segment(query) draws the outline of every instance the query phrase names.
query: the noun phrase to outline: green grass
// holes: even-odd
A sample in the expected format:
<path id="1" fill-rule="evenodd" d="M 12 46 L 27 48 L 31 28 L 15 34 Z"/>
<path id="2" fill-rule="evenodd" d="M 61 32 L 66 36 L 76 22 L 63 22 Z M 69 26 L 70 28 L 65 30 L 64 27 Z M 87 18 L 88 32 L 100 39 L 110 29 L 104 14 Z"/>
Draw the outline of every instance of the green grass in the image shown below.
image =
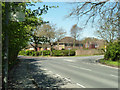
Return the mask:
<path id="1" fill-rule="evenodd" d="M 120 61 L 114 61 L 108 60 L 100 59 L 100 63 L 107 65 L 116 67 L 120 67 Z"/>
<path id="2" fill-rule="evenodd" d="M 102 54 L 98 54 L 98 55 L 76 55 L 76 56 L 68 56 L 68 57 L 84 57 L 84 56 L 97 56 Z M 103 54 L 102 55 L 103 55 Z"/>

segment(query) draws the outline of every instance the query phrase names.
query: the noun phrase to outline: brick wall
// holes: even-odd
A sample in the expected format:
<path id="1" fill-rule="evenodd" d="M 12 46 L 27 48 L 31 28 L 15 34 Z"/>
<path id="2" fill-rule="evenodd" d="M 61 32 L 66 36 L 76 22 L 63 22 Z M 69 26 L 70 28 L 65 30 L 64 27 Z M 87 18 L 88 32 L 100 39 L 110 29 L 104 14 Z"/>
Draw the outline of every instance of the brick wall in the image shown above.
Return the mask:
<path id="1" fill-rule="evenodd" d="M 83 50 L 85 49 L 81 49 L 79 50 L 74 51 L 76 52 L 76 55 L 99 55 L 100 53 L 100 55 L 105 53 L 101 50 L 95 49 Z"/>

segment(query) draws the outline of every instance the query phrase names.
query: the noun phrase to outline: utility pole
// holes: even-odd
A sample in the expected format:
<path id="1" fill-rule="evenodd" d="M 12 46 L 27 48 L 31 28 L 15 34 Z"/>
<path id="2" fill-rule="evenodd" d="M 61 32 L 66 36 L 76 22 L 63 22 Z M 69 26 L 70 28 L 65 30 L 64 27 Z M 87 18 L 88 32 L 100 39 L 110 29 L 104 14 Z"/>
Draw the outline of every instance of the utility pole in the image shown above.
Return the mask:
<path id="1" fill-rule="evenodd" d="M 9 42 L 8 37 L 8 29 L 9 17 L 9 13 L 8 15 L 9 11 L 9 2 L 5 2 L 5 16 L 6 14 L 5 19 L 6 28 L 5 31 L 5 41 L 4 39 L 5 43 L 4 41 L 5 45 L 5 49 L 4 62 L 4 73 L 3 76 L 4 74 L 3 83 L 3 88 L 6 90 L 8 89 L 8 40 Z"/>
<path id="2" fill-rule="evenodd" d="M 24 21 L 24 17 L 25 17 L 25 12 L 23 13 L 22 12 L 19 12 L 17 13 L 17 11 L 15 11 L 16 13 L 15 13 L 16 15 L 15 15 L 16 17 L 14 17 L 14 14 L 11 14 L 11 12 L 10 12 L 10 2 L 5 2 L 5 25 L 6 25 L 6 29 L 5 29 L 5 39 L 4 39 L 4 46 L 5 48 L 4 48 L 4 61 L 3 61 L 3 64 L 4 66 L 3 66 L 4 68 L 3 68 L 3 88 L 4 90 L 8 90 L 8 62 L 9 62 L 9 58 L 8 57 L 9 56 L 9 35 L 8 35 L 8 24 L 9 24 L 9 19 L 11 19 L 11 17 L 14 17 L 13 21 L 17 21 L 17 22 Z M 20 6 L 18 10 L 21 11 L 22 8 Z M 14 4 L 18 5 L 20 2 L 15 3 Z M 14 6 L 13 8 L 17 9 Z M 11 17 L 9 17 L 11 15 Z M 24 7 L 23 8 L 24 9 Z"/>

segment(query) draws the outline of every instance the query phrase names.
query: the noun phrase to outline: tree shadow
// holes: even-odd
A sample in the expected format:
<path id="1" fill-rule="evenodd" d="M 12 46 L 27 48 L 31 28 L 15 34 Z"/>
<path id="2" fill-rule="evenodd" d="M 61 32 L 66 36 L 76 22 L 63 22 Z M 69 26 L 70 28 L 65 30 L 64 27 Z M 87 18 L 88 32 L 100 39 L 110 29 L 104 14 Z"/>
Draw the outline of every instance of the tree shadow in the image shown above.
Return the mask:
<path id="1" fill-rule="evenodd" d="M 41 65 L 36 65 L 39 63 L 37 62 L 44 59 L 38 59 L 40 60 L 34 59 L 21 59 L 19 65 L 13 68 L 13 69 L 9 74 L 9 81 L 8 86 L 10 89 L 13 88 L 11 89 L 16 88 L 60 88 L 63 84 L 64 86 L 66 82 L 62 79 L 58 77 L 51 76 L 50 74 L 46 74 L 46 71 L 41 69 L 42 68 Z M 45 58 L 44 60 L 46 60 Z"/>

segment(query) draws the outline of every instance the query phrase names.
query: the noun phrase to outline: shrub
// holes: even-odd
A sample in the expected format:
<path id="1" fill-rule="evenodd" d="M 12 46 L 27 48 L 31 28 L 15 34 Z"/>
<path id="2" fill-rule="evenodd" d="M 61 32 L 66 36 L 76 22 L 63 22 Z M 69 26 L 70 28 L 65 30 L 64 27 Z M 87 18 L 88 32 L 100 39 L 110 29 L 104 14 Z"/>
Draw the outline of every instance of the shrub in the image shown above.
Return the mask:
<path id="1" fill-rule="evenodd" d="M 19 55 L 25 55 L 25 52 L 27 52 L 23 50 L 19 52 Z"/>
<path id="2" fill-rule="evenodd" d="M 39 51 L 33 51 L 30 50 L 26 51 L 20 51 L 19 54 L 20 55 L 33 56 L 41 56 L 42 54 L 43 51 L 43 56 L 45 56 L 50 55 L 50 51 L 49 50 Z M 71 51 L 67 50 L 53 50 L 53 56 L 69 56 L 69 52 L 70 54 L 70 56 L 74 56 L 75 54 L 75 50 L 69 50 Z"/>
<path id="3" fill-rule="evenodd" d="M 50 51 L 48 50 L 44 50 L 43 52 L 43 56 L 50 55 Z"/>
<path id="4" fill-rule="evenodd" d="M 73 50 L 68 51 L 70 50 L 54 50 L 53 52 L 53 56 L 69 56 L 69 52 L 70 54 L 70 56 L 74 56 L 75 55 L 75 51 Z"/>
<path id="5" fill-rule="evenodd" d="M 111 43 L 107 46 L 104 58 L 108 60 L 116 61 L 120 59 L 120 42 L 113 42 L 115 43 Z"/>

